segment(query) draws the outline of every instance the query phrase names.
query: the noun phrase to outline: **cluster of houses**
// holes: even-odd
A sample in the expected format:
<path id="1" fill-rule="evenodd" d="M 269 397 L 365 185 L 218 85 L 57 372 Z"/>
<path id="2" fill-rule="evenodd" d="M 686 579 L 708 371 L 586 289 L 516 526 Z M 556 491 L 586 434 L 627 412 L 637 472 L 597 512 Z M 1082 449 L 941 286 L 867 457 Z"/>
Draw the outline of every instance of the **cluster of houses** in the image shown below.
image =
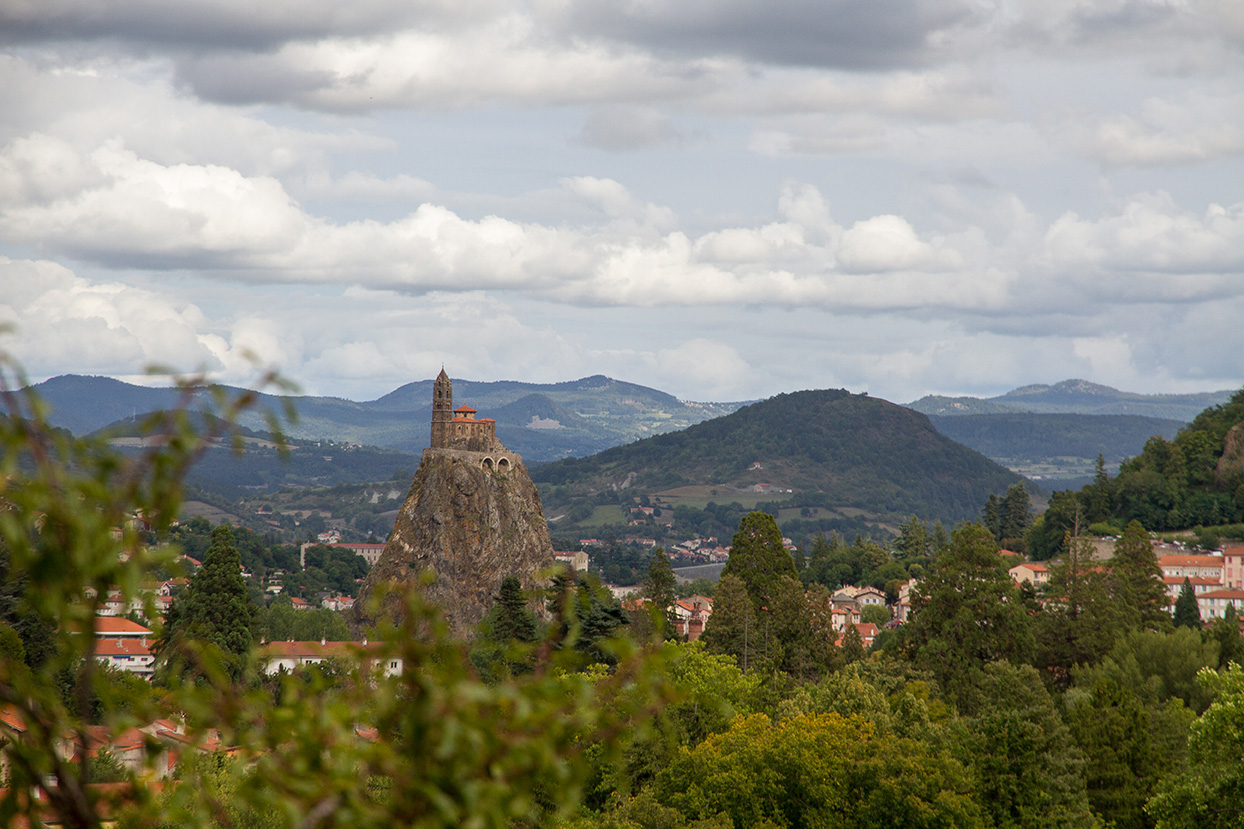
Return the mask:
<path id="1" fill-rule="evenodd" d="M 1186 579 L 1195 594 L 1202 621 L 1210 622 L 1223 617 L 1228 606 L 1233 606 L 1239 615 L 1244 616 L 1244 546 L 1231 546 L 1214 553 L 1193 554 L 1181 547 L 1155 544 L 1155 550 L 1172 608 L 1182 589 Z M 1019 562 L 1008 570 L 1017 584 L 1029 583 L 1038 588 L 1049 582 L 1051 573 L 1049 565 L 1039 562 Z M 1095 558 L 1106 559 L 1112 552 L 1112 544 L 1100 545 Z M 1003 550 L 1003 555 L 1018 557 L 1015 553 Z"/>

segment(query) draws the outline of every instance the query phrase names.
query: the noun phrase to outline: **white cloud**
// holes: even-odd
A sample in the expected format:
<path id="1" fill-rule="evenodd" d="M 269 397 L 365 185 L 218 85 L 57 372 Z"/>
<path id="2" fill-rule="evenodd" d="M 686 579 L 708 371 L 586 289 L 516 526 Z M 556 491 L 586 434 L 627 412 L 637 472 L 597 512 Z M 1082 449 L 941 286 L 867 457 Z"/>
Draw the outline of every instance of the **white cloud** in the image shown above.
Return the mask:
<path id="1" fill-rule="evenodd" d="M 938 245 L 922 241 L 908 222 L 900 216 L 882 215 L 859 222 L 843 233 L 838 253 L 838 260 L 847 271 L 855 273 L 885 272 L 903 270 L 945 270 L 961 266 L 963 261 L 954 251 L 939 249 Z"/>

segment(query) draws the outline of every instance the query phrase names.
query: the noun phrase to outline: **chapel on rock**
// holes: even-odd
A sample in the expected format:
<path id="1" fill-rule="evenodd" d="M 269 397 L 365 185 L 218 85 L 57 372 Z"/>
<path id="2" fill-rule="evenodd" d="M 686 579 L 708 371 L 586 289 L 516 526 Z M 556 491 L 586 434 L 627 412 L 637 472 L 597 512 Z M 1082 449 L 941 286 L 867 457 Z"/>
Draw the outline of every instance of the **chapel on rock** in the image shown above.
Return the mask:
<path id="1" fill-rule="evenodd" d="M 489 418 L 477 418 L 477 410 L 469 406 L 453 407 L 452 382 L 443 368 L 434 382 L 430 451 L 450 451 L 470 453 L 480 455 L 477 459 L 484 468 L 507 471 L 516 463 L 522 460 L 513 453 L 509 452 L 496 436 L 496 420 Z"/>

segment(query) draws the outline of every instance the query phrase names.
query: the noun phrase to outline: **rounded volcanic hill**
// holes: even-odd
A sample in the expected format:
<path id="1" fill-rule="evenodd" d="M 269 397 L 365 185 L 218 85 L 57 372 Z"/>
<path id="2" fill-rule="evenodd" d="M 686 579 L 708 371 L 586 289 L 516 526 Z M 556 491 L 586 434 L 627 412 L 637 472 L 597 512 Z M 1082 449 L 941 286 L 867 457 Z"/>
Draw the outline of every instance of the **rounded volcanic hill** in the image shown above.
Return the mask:
<path id="1" fill-rule="evenodd" d="M 792 504 L 858 508 L 877 515 L 906 516 L 912 514 L 949 521 L 975 518 L 990 493 L 999 493 L 1024 479 L 976 452 L 940 434 L 925 415 L 887 401 L 842 390 L 818 390 L 782 394 L 688 428 L 616 447 L 586 458 L 559 461 L 539 467 L 532 474 L 537 483 L 566 487 L 577 495 L 624 486 L 638 493 L 693 485 L 752 486 L 760 479 L 775 489 L 792 489 Z"/>

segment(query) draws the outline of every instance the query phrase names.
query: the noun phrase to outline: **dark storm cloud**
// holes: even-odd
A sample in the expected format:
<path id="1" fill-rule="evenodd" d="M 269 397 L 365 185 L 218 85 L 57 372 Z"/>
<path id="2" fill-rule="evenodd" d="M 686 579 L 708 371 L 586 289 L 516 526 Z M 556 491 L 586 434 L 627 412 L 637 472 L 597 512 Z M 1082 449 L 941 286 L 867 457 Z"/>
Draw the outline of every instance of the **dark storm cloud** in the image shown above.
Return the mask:
<path id="1" fill-rule="evenodd" d="M 594 35 L 650 48 L 658 53 L 705 56 L 734 56 L 775 65 L 798 65 L 867 70 L 924 64 L 941 52 L 940 35 L 978 21 L 980 8 L 959 0 L 778 0 L 764 4 L 748 0 L 667 0 L 646 3 L 606 4 L 590 0 L 573 3 L 561 12 L 561 25 L 570 32 Z"/>
<path id="2" fill-rule="evenodd" d="M 345 3 L 335 0 L 268 0 L 262 3 L 243 0 L 37 0 L 0 4 L 0 43 L 10 44 L 110 40 L 164 48 L 208 48 L 268 50 L 296 40 L 381 34 L 410 25 L 441 25 L 489 5 L 488 1 L 452 3 L 439 0 L 355 0 Z"/>
<path id="3" fill-rule="evenodd" d="M 190 87 L 202 99 L 228 104 L 274 103 L 300 100 L 333 83 L 333 77 L 330 72 L 295 66 L 260 54 L 236 53 L 216 53 L 199 58 L 188 58 L 176 62 L 176 78 L 178 83 Z"/>

